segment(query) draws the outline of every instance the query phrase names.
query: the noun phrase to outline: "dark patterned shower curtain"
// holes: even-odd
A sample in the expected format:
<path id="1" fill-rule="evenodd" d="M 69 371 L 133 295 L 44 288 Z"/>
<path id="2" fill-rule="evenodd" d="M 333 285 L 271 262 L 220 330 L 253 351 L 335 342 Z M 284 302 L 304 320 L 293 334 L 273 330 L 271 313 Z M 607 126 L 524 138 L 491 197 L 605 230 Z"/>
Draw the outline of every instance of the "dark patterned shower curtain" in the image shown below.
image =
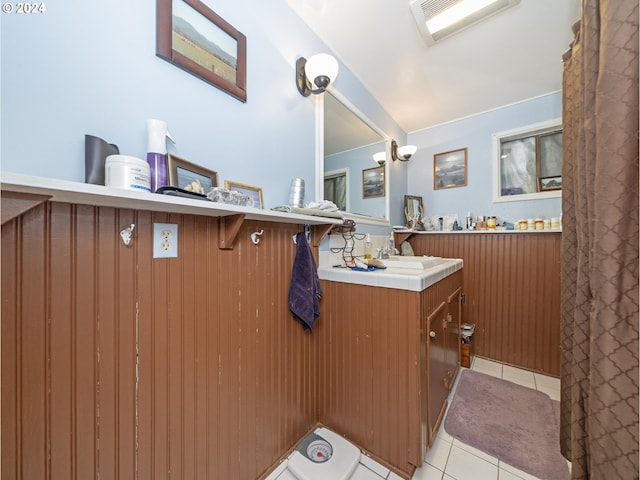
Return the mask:
<path id="1" fill-rule="evenodd" d="M 583 0 L 582 18 L 574 28 L 575 41 L 564 57 L 563 96 L 563 150 L 562 338 L 561 447 L 564 455 L 572 461 L 572 479 L 638 479 L 638 409 L 639 405 L 638 384 L 638 278 L 639 256 L 638 128 L 639 122 L 638 99 L 638 0 Z"/>

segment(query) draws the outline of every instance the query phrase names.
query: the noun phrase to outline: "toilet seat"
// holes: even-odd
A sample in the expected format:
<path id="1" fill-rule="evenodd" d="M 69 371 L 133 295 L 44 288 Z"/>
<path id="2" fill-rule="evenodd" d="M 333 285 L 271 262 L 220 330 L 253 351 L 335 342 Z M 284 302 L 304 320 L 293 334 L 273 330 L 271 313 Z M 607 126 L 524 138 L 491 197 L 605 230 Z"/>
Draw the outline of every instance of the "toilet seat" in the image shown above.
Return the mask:
<path id="1" fill-rule="evenodd" d="M 354 472 L 360 461 L 361 453 L 358 448 L 342 437 L 331 431 L 325 428 L 317 428 L 314 433 L 318 436 L 330 443 L 333 450 L 332 455 L 328 460 L 322 463 L 315 463 L 297 450 L 290 455 L 288 461 L 288 469 L 293 476 L 299 480 L 348 480 Z"/>

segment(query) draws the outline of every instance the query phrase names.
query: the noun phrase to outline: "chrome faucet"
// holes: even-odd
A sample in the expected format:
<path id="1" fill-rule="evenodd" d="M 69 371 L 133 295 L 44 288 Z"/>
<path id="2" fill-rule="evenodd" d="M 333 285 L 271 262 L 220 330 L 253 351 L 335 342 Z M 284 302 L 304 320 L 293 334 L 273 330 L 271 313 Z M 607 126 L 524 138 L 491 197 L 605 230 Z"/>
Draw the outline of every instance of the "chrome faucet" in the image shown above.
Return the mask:
<path id="1" fill-rule="evenodd" d="M 383 248 L 378 248 L 377 251 L 378 252 L 377 257 L 379 259 L 388 259 L 389 257 L 389 252 L 388 247 L 381 247 Z"/>

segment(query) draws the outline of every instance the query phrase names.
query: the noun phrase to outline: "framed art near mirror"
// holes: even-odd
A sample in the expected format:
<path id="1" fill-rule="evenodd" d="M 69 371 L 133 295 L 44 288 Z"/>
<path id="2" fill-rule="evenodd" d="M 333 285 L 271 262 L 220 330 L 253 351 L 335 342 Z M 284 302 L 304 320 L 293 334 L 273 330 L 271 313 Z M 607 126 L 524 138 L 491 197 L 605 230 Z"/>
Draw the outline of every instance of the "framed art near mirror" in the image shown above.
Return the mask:
<path id="1" fill-rule="evenodd" d="M 156 52 L 158 56 L 196 76 L 244 102 L 247 98 L 246 83 L 246 37 L 199 0 L 157 0 L 157 41 Z"/>
<path id="2" fill-rule="evenodd" d="M 420 230 L 424 230 L 423 221 L 424 213 L 423 200 L 421 196 L 404 195 L 404 210 L 407 228 Z"/>
<path id="3" fill-rule="evenodd" d="M 364 199 L 371 198 L 385 197 L 385 170 L 384 166 L 380 166 L 362 170 L 362 196 Z"/>

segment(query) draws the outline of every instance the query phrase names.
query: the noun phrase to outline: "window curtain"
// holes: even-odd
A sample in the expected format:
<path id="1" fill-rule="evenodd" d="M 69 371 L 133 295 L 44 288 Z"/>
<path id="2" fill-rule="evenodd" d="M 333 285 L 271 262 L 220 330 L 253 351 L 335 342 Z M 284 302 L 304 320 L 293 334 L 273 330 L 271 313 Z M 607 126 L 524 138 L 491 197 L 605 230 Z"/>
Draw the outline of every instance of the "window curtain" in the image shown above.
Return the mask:
<path id="1" fill-rule="evenodd" d="M 575 39 L 570 50 L 564 55 L 563 92 L 563 207 L 562 264 L 561 417 L 560 440 L 562 452 L 572 463 L 572 479 L 638 479 L 638 405 L 638 312 L 639 217 L 638 202 L 638 122 L 638 0 L 583 0 L 581 21 L 574 26 Z"/>

